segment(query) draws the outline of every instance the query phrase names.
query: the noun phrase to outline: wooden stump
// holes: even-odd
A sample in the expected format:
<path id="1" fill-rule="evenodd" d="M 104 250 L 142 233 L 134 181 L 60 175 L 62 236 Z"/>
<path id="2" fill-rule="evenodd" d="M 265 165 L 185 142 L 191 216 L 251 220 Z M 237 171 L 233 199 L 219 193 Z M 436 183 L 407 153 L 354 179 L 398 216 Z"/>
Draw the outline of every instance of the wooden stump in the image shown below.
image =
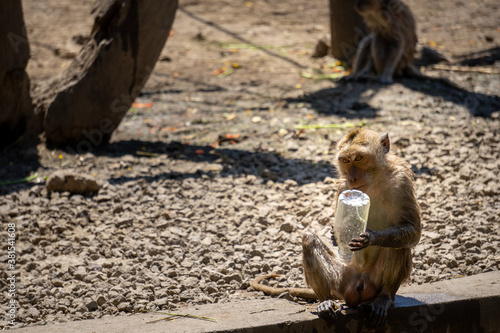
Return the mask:
<path id="1" fill-rule="evenodd" d="M 366 27 L 361 16 L 354 10 L 354 1 L 334 0 L 330 0 L 330 18 L 331 40 L 331 55 L 337 59 L 350 62 L 351 58 L 355 54 L 358 44 L 364 36 L 366 36 L 369 32 Z"/>
<path id="2" fill-rule="evenodd" d="M 178 0 L 98 0 L 93 10 L 95 20 L 89 40 L 75 60 L 61 76 L 45 87 L 37 98 L 37 103 L 45 115 L 43 122 L 47 143 L 58 145 L 70 145 L 79 153 L 85 153 L 102 144 L 108 142 L 112 133 L 117 127 L 148 79 L 168 37 L 178 4 Z"/>
<path id="3" fill-rule="evenodd" d="M 23 17 L 21 1 L 0 1 L 0 13 L 3 13 L 0 23 L 0 134 L 0 147 L 5 147 L 19 140 L 26 132 L 30 127 L 35 126 L 34 122 L 32 102 L 30 95 L 30 84 L 29 79 L 25 71 L 29 58 L 29 47 Z"/>

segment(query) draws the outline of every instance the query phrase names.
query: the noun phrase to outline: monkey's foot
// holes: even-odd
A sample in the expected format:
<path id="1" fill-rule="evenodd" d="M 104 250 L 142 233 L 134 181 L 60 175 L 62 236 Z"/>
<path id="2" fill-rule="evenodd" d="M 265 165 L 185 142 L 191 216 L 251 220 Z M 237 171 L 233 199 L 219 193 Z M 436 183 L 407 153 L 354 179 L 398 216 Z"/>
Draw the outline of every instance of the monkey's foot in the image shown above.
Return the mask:
<path id="1" fill-rule="evenodd" d="M 359 80 L 359 76 L 354 74 L 350 74 L 339 78 L 337 81 L 342 83 L 346 83 L 350 82 L 357 81 Z"/>
<path id="2" fill-rule="evenodd" d="M 328 319 L 336 319 L 339 313 L 341 312 L 343 304 L 337 301 L 332 300 L 328 300 L 319 304 L 317 309 L 319 316 Z"/>
<path id="3" fill-rule="evenodd" d="M 389 76 L 385 76 L 383 75 L 379 77 L 378 81 L 382 84 L 386 84 L 386 85 L 394 83 L 393 82 L 393 81 L 392 77 Z"/>
<path id="4" fill-rule="evenodd" d="M 388 310 L 392 306 L 393 302 L 392 299 L 386 295 L 381 295 L 371 300 L 364 302 L 357 307 L 362 311 L 367 311 L 369 314 L 369 319 L 371 324 L 376 327 L 382 324 L 385 320 L 387 316 Z"/>

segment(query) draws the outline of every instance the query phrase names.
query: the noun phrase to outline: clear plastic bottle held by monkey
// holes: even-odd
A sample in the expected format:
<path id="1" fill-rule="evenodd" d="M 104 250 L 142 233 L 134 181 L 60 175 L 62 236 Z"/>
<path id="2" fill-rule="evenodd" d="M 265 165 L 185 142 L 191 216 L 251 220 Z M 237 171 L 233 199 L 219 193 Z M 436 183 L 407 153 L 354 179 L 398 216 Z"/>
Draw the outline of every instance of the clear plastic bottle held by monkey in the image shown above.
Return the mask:
<path id="1" fill-rule="evenodd" d="M 366 231 L 368 216 L 370 205 L 370 199 L 368 195 L 358 190 L 345 190 L 340 195 L 338 199 L 337 208 L 334 224 L 335 239 L 338 247 L 339 260 L 344 264 L 348 264 L 352 261 L 353 254 L 348 245 L 350 241 Z"/>

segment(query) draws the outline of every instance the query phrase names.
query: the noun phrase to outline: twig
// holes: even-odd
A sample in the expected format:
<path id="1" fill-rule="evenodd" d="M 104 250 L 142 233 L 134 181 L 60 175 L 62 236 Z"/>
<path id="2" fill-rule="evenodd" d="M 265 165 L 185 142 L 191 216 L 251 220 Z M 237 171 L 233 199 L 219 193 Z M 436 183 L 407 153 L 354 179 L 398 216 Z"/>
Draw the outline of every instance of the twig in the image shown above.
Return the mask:
<path id="1" fill-rule="evenodd" d="M 348 122 L 340 124 L 321 124 L 301 125 L 295 125 L 294 128 L 297 129 L 312 129 L 333 128 L 349 128 L 358 126 L 361 127 L 365 125 L 365 121 L 363 120 L 358 124 Z"/>
<path id="2" fill-rule="evenodd" d="M 150 157 L 156 157 L 160 155 L 158 153 L 154 153 L 142 151 L 136 151 L 137 156 L 138 155 Z"/>
<path id="3" fill-rule="evenodd" d="M 475 72 L 487 74 L 500 74 L 500 70 L 496 70 L 492 68 L 482 67 L 472 67 L 464 66 L 452 65 L 436 64 L 431 68 L 439 70 L 446 70 L 464 72 Z"/>
<path id="4" fill-rule="evenodd" d="M 23 137 L 23 135 L 20 136 L 12 143 L 6 147 L 4 148 L 4 152 L 5 152 L 16 145 L 20 142 L 22 141 Z"/>
<path id="5" fill-rule="evenodd" d="M 259 46 L 251 44 L 245 43 L 222 43 L 220 44 L 222 48 L 239 49 L 269 49 L 278 48 L 273 46 L 267 45 Z"/>
<path id="6" fill-rule="evenodd" d="M 163 318 L 150 321 L 146 322 L 146 324 L 154 323 L 157 322 L 166 320 L 171 321 L 172 321 L 176 318 L 173 316 L 169 316 L 171 317 L 167 317 Z"/>
<path id="7" fill-rule="evenodd" d="M 341 73 L 326 74 L 322 73 L 317 75 L 315 75 L 311 73 L 306 72 L 302 72 L 301 75 L 302 77 L 310 79 L 319 80 L 332 80 L 337 79 L 346 75 L 346 73 L 345 72 Z"/>
<path id="8" fill-rule="evenodd" d="M 156 322 L 164 320 L 173 320 L 175 316 L 176 317 L 181 317 L 197 319 L 205 320 L 215 322 L 217 322 L 217 320 L 213 318 L 201 316 L 192 315 L 188 314 L 178 314 L 167 312 L 156 311 L 148 310 L 143 310 L 140 312 L 148 312 L 153 313 L 164 314 L 170 316 L 164 318 L 146 322 L 147 324 Z"/>
<path id="9" fill-rule="evenodd" d="M 37 178 L 38 176 L 38 172 L 36 172 L 33 175 L 25 177 L 24 178 L 10 181 L 2 181 L 1 180 L 0 185 L 9 185 L 22 183 L 30 181 Z"/>

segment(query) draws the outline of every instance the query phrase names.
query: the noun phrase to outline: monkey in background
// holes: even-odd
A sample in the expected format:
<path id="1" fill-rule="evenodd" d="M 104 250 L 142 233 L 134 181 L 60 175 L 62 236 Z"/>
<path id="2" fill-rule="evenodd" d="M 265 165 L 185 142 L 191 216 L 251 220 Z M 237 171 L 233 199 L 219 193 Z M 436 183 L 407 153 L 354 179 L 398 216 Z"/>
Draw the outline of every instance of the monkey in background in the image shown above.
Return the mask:
<path id="1" fill-rule="evenodd" d="M 416 199 L 412 172 L 401 159 L 390 152 L 390 139 L 387 133 L 381 135 L 373 131 L 361 128 L 353 130 L 343 137 L 337 146 L 337 167 L 340 174 L 340 184 L 336 200 L 341 192 L 347 189 L 356 189 L 367 193 L 370 198 L 370 207 L 366 232 L 351 240 L 349 244 L 351 250 L 355 252 L 351 264 L 345 265 L 339 261 L 337 253 L 317 236 L 310 233 L 304 234 L 302 239 L 303 251 L 303 266 L 306 282 L 315 293 L 307 292 L 307 288 L 275 288 L 261 285 L 257 282 L 275 275 L 262 276 L 253 280 L 251 284 L 255 289 L 275 295 L 288 290 L 292 296 L 311 298 L 315 296 L 322 302 L 318 307 L 318 311 L 321 316 L 335 316 L 340 307 L 334 300 L 343 299 L 348 306 L 355 307 L 368 311 L 372 323 L 377 326 L 384 320 L 400 286 L 408 277 L 412 269 L 411 248 L 418 243 L 421 233 L 420 208 Z"/>
<path id="2" fill-rule="evenodd" d="M 422 74 L 413 63 L 417 44 L 416 23 L 409 7 L 399 0 L 356 0 L 355 9 L 362 16 L 371 33 L 362 39 L 354 56 L 351 75 L 341 78 L 342 82 L 361 79 L 373 79 L 385 84 L 393 83 L 393 77 L 405 75 L 421 79 L 437 81 L 458 89 L 458 86 L 444 78 L 435 78 Z M 370 72 L 376 72 L 374 77 Z"/>

